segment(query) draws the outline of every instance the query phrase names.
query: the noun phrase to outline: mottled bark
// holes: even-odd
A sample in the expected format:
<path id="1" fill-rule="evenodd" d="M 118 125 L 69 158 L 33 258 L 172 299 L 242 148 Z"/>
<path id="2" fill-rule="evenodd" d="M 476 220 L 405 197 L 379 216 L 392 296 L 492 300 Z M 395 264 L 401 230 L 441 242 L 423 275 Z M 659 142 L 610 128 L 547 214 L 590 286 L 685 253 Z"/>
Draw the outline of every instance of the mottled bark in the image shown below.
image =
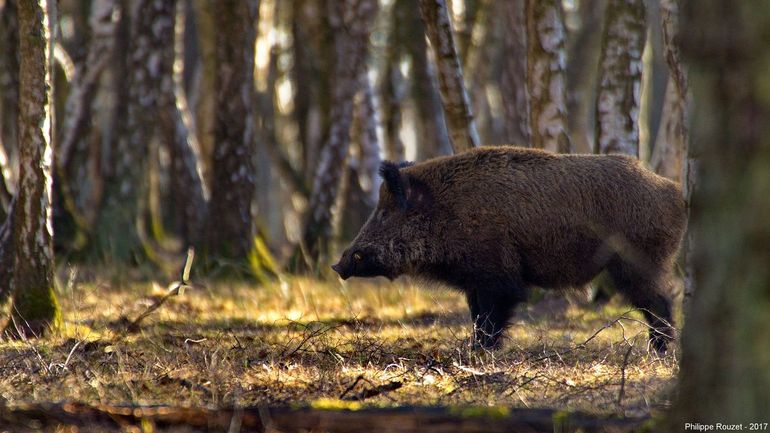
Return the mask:
<path id="1" fill-rule="evenodd" d="M 359 87 L 359 79 L 364 72 L 369 43 L 369 33 L 378 6 L 376 0 L 347 0 L 328 3 L 329 22 L 333 32 L 334 57 L 332 79 L 331 108 L 329 126 L 314 177 L 313 190 L 308 208 L 302 242 L 303 251 L 306 262 L 314 265 L 327 258 L 332 229 L 331 222 L 331 209 L 337 197 L 342 173 L 341 167 L 348 152 L 355 94 Z"/>
<path id="2" fill-rule="evenodd" d="M 159 99 L 163 77 L 171 73 L 162 61 L 162 51 L 173 39 L 174 1 L 141 0 L 130 3 L 131 8 L 123 12 L 130 14 L 130 25 L 128 77 L 129 93 L 127 103 L 127 129 L 119 136 L 114 153 L 114 172 L 106 186 L 106 199 L 97 224 L 94 241 L 94 245 L 100 253 L 119 263 L 131 263 L 142 260 L 146 253 L 137 229 L 141 208 L 140 201 L 145 200 L 146 184 L 146 167 L 148 155 L 148 142 L 152 139 L 159 114 Z"/>
<path id="3" fill-rule="evenodd" d="M 244 261 L 253 249 L 256 233 L 252 208 L 256 189 L 255 149 L 256 141 L 253 117 L 253 97 L 254 87 L 253 76 L 258 0 L 213 2 L 210 12 L 214 19 L 215 53 L 216 70 L 214 87 L 216 96 L 214 130 L 214 147 L 212 165 L 212 191 L 216 191 L 210 199 L 205 231 L 204 250 L 208 258 Z"/>
<path id="4" fill-rule="evenodd" d="M 687 92 L 687 77 L 682 65 L 676 39 L 678 31 L 678 5 L 676 0 L 663 0 L 661 4 L 661 17 L 664 40 L 664 50 L 670 78 L 667 86 L 662 119 L 650 165 L 657 173 L 679 182 L 682 178 L 687 142 L 688 125 L 687 112 L 688 97 Z"/>
<path id="5" fill-rule="evenodd" d="M 450 139 L 454 152 L 457 153 L 479 146 L 479 140 L 467 91 L 464 84 L 461 63 L 455 47 L 451 21 L 445 0 L 420 0 L 420 12 L 434 53 L 441 97 L 444 109 L 444 113 L 449 132 Z"/>
<path id="6" fill-rule="evenodd" d="M 378 200 L 380 179 L 378 173 L 380 162 L 380 144 L 377 133 L 378 120 L 374 100 L 374 93 L 369 78 L 364 74 L 361 79 L 359 95 L 355 111 L 355 126 L 353 130 L 354 141 L 357 145 L 355 149 L 357 182 L 363 195 L 361 198 L 362 206 L 365 210 L 363 214 L 368 215 L 374 209 Z"/>
<path id="7" fill-rule="evenodd" d="M 565 70 L 565 52 L 566 36 L 561 2 L 557 0 L 527 0 L 526 9 L 527 35 L 527 80 L 530 97 L 530 126 L 532 147 L 565 153 L 572 149 L 567 129 L 566 85 Z"/>
<path id="8" fill-rule="evenodd" d="M 347 167 L 348 172 L 342 181 L 342 187 L 337 205 L 339 217 L 335 224 L 338 241 L 346 242 L 352 240 L 376 206 L 378 201 L 380 180 L 378 173 L 380 162 L 380 146 L 377 134 L 377 127 L 378 121 L 374 101 L 374 93 L 369 79 L 365 74 L 361 80 L 360 89 L 356 98 L 353 123 L 351 130 L 351 143 Z"/>
<path id="9" fill-rule="evenodd" d="M 19 34 L 24 36 L 19 38 L 19 112 L 18 127 L 19 161 L 19 186 L 13 213 L 10 243 L 13 256 L 12 286 L 13 294 L 11 318 L 5 330 L 15 336 L 40 336 L 51 326 L 56 326 L 60 320 L 59 308 L 54 289 L 54 263 L 52 234 L 52 175 L 53 153 L 52 142 L 53 94 L 52 69 L 53 51 L 51 39 L 52 24 L 56 19 L 55 2 L 33 2 L 21 1 L 18 10 Z"/>
<path id="10" fill-rule="evenodd" d="M 600 59 L 596 111 L 596 153 L 621 153 L 639 157 L 639 133 L 638 124 L 640 100 L 642 68 L 642 55 L 646 36 L 644 0 L 609 0 L 606 10 L 604 28 L 602 39 L 602 53 Z"/>
<path id="11" fill-rule="evenodd" d="M 97 0 L 92 2 L 89 23 L 91 31 L 91 37 L 86 49 L 87 53 L 85 61 L 77 64 L 75 75 L 67 101 L 66 115 L 62 128 L 62 138 L 57 149 L 56 166 L 69 171 L 70 167 L 70 160 L 79 142 L 85 141 L 84 136 L 92 116 L 92 102 L 98 89 L 101 74 L 111 58 L 114 46 L 114 34 L 116 25 L 115 16 L 115 0 Z"/>
<path id="12" fill-rule="evenodd" d="M 527 92 L 527 39 L 525 9 L 524 2 L 518 1 L 497 2 L 497 10 L 495 11 L 505 23 L 503 27 L 503 53 L 504 63 L 500 83 L 500 89 L 505 125 L 505 138 L 507 143 L 531 147 L 531 138 L 529 112 L 529 100 Z"/>
<path id="13" fill-rule="evenodd" d="M 195 131 L 194 119 L 188 105 L 184 87 L 184 79 L 182 65 L 184 58 L 185 11 L 183 4 L 178 4 L 175 13 L 173 44 L 169 42 L 161 51 L 164 74 L 162 78 L 160 104 L 160 126 L 164 142 L 168 147 L 172 163 L 171 183 L 174 193 L 174 203 L 178 210 L 180 235 L 186 245 L 198 245 L 203 227 L 209 191 L 203 178 L 203 164 L 200 146 Z"/>
<path id="14" fill-rule="evenodd" d="M 568 125 L 574 149 L 578 153 L 589 153 L 593 152 L 594 128 L 594 96 L 597 82 L 596 78 L 598 70 L 597 66 L 600 54 L 601 32 L 597 30 L 602 28 L 603 13 L 606 1 L 602 0 L 580 1 L 578 14 L 580 18 L 580 26 L 576 33 L 570 35 L 568 47 L 567 72 L 567 97 Z"/>
<path id="15" fill-rule="evenodd" d="M 667 86 L 664 103 L 663 114 L 654 149 L 650 161 L 650 167 L 657 173 L 680 183 L 683 172 L 682 165 L 686 149 L 686 126 L 681 122 L 685 120 L 686 102 L 680 98 L 674 81 L 670 80 Z"/>
<path id="16" fill-rule="evenodd" d="M 419 15 L 413 12 L 413 2 L 402 0 L 398 2 L 408 4 L 411 8 L 404 16 L 401 26 L 406 33 L 403 37 L 407 52 L 411 60 L 411 84 L 410 93 L 415 105 L 418 117 L 416 124 L 417 134 L 417 160 L 421 161 L 438 156 L 451 154 L 452 150 L 439 92 L 435 71 L 428 59 L 428 49 L 424 24 Z"/>
<path id="17" fill-rule="evenodd" d="M 56 171 L 55 208 L 64 207 L 74 223 L 74 227 L 68 226 L 69 220 L 54 217 L 56 229 L 59 233 L 75 230 L 74 236 L 57 236 L 57 247 L 64 244 L 68 250 L 76 250 L 82 247 L 96 220 L 103 192 L 103 184 L 100 171 L 101 145 L 95 137 L 89 134 L 98 114 L 91 110 L 100 87 L 102 74 L 107 68 L 114 55 L 115 35 L 118 23 L 117 5 L 115 0 L 97 0 L 92 2 L 88 21 L 91 35 L 87 42 L 82 40 L 85 60 L 77 63 L 66 105 L 60 138 L 57 144 L 55 163 Z"/>
<path id="18" fill-rule="evenodd" d="M 681 181 L 689 217 L 691 200 L 698 176 L 698 170 L 694 152 L 690 150 L 689 131 L 689 109 L 690 93 L 687 75 L 678 44 L 679 34 L 679 0 L 664 0 L 660 2 L 664 52 L 669 71 L 669 87 L 665 111 L 667 120 L 662 123 L 661 128 L 666 127 L 666 144 L 660 136 L 656 145 L 674 149 L 667 162 L 665 156 L 659 159 L 664 160 L 663 166 L 667 169 L 661 173 Z M 684 278 L 684 305 L 688 307 L 695 289 L 695 279 L 693 263 L 694 241 L 691 231 L 687 232 L 683 246 Z M 674 168 L 680 168 L 680 173 L 673 173 Z"/>
<path id="19" fill-rule="evenodd" d="M 670 430 L 681 429 L 686 421 L 704 424 L 766 422 L 770 399 L 770 346 L 766 343 L 770 329 L 770 259 L 768 215 L 770 211 L 770 103 L 766 91 L 770 82 L 765 61 L 770 55 L 768 40 L 770 17 L 765 1 L 725 2 L 717 0 L 690 0 L 683 3 L 681 29 L 700 29 L 681 33 L 683 58 L 688 62 L 688 76 L 693 96 L 690 156 L 698 156 L 699 174 L 697 188 L 693 193 L 691 228 L 696 241 L 694 263 L 697 294 L 692 300 L 682 337 L 682 357 L 678 397 Z"/>

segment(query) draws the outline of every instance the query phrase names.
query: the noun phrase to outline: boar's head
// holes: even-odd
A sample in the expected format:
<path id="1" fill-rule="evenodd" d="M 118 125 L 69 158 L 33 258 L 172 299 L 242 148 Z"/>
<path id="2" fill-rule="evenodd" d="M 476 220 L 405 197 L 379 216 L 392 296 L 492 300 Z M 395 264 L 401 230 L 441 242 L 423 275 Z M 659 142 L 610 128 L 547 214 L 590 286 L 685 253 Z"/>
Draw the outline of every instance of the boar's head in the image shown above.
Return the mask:
<path id="1" fill-rule="evenodd" d="M 378 205 L 351 244 L 343 253 L 338 263 L 331 267 L 345 280 L 351 276 L 366 277 L 384 276 L 392 279 L 411 270 L 426 258 L 426 248 L 430 234 L 431 213 L 435 211 L 431 191 L 427 184 L 405 170 L 411 163 L 395 163 L 386 161 L 381 164 L 380 174 L 384 181 L 381 187 Z"/>

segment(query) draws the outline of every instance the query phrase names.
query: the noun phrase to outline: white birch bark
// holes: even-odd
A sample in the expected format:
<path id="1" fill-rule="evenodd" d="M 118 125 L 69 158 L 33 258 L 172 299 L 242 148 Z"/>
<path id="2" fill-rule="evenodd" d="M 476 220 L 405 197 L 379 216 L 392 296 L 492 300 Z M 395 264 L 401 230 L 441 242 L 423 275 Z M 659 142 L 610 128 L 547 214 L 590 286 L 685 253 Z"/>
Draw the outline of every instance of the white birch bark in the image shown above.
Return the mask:
<path id="1" fill-rule="evenodd" d="M 54 265 L 52 215 L 53 113 L 53 81 L 51 72 L 53 56 L 51 37 L 52 24 L 56 18 L 55 2 L 42 0 L 37 2 L 19 1 L 19 34 L 25 36 L 19 38 L 20 67 L 19 72 L 19 182 L 10 237 L 13 265 L 11 285 L 13 292 L 13 304 L 11 318 L 7 329 L 12 335 L 32 337 L 41 335 L 51 326 L 55 326 L 60 319 L 60 313 L 54 290 Z"/>
<path id="2" fill-rule="evenodd" d="M 420 10 L 435 57 L 440 92 L 451 143 L 455 154 L 479 146 L 479 139 L 467 91 L 464 84 L 461 64 L 455 45 L 448 8 L 445 0 L 420 0 Z"/>
<path id="3" fill-rule="evenodd" d="M 528 53 L 527 58 L 527 80 L 530 97 L 529 105 L 530 111 L 530 130 L 533 147 L 557 152 L 566 153 L 572 150 L 567 128 L 566 85 L 566 61 L 565 57 L 566 33 L 560 0 L 528 0 L 526 6 L 527 40 Z"/>
<path id="4" fill-rule="evenodd" d="M 640 108 L 642 70 L 642 57 L 646 35 L 644 0 L 610 0 L 607 5 L 603 35 L 596 109 L 596 153 L 621 153 L 639 157 L 639 128 L 638 123 Z"/>
<path id="5" fill-rule="evenodd" d="M 360 77 L 364 73 L 371 27 L 378 5 L 375 0 L 347 0 L 329 3 L 328 10 L 329 23 L 334 34 L 333 41 L 334 57 L 332 79 L 331 111 L 329 115 L 329 129 L 326 134 L 326 141 L 322 147 L 315 173 L 312 192 L 307 212 L 301 247 L 307 263 L 314 264 L 326 258 L 332 233 L 332 209 L 337 198 L 345 159 L 348 152 L 354 105 L 354 97 L 359 87 Z"/>

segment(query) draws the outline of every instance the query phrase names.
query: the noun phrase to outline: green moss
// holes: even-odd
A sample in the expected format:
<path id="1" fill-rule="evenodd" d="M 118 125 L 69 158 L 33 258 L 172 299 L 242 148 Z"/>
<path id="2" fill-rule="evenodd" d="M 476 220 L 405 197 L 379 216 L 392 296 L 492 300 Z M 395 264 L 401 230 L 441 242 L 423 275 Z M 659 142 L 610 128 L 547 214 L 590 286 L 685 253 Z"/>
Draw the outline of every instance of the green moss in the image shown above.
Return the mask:
<path id="1" fill-rule="evenodd" d="M 61 326 L 62 320 L 60 306 L 53 288 L 53 286 L 47 288 L 43 287 L 31 288 L 17 287 L 14 294 L 12 315 L 12 319 L 7 323 L 5 331 L 17 337 L 16 326 L 23 326 L 27 330 L 31 330 L 34 335 L 41 336 L 51 329 L 57 329 Z"/>
<path id="2" fill-rule="evenodd" d="M 346 401 L 338 399 L 330 398 L 321 398 L 316 400 L 315 400 L 310 403 L 311 408 L 315 409 L 330 410 L 350 410 L 352 411 L 359 410 L 363 407 L 362 403 L 355 401 Z"/>
<path id="3" fill-rule="evenodd" d="M 259 236 L 255 236 L 253 242 L 253 247 L 248 256 L 249 267 L 255 279 L 261 283 L 265 283 L 275 278 L 278 274 L 278 268 L 272 255 L 263 239 Z"/>

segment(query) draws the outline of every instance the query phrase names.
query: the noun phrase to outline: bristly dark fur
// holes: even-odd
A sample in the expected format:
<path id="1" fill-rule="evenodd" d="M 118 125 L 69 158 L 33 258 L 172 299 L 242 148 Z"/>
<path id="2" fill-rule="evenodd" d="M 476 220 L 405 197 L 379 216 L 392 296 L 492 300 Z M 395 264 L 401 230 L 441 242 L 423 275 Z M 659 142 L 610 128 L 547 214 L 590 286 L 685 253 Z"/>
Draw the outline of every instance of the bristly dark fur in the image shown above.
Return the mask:
<path id="1" fill-rule="evenodd" d="M 385 182 L 389 190 L 396 198 L 401 208 L 406 210 L 407 206 L 406 193 L 406 188 L 404 180 L 400 171 L 401 168 L 413 165 L 411 162 L 403 162 L 397 163 L 389 161 L 383 161 L 380 166 L 379 173 Z"/>
<path id="2" fill-rule="evenodd" d="M 525 299 L 529 287 L 560 289 L 584 285 L 605 269 L 621 293 L 644 314 L 651 327 L 650 340 L 655 349 L 662 352 L 673 337 L 670 282 L 674 260 L 687 223 L 681 191 L 676 184 L 647 170 L 636 159 L 618 155 L 561 155 L 539 150 L 502 146 L 481 148 L 408 166 L 388 161 L 379 169 L 384 179 L 378 207 L 334 268 L 342 277 L 382 275 L 391 278 L 405 274 L 439 281 L 464 291 L 475 323 L 474 342 L 483 348 L 495 347 L 511 316 L 513 307 Z"/>

